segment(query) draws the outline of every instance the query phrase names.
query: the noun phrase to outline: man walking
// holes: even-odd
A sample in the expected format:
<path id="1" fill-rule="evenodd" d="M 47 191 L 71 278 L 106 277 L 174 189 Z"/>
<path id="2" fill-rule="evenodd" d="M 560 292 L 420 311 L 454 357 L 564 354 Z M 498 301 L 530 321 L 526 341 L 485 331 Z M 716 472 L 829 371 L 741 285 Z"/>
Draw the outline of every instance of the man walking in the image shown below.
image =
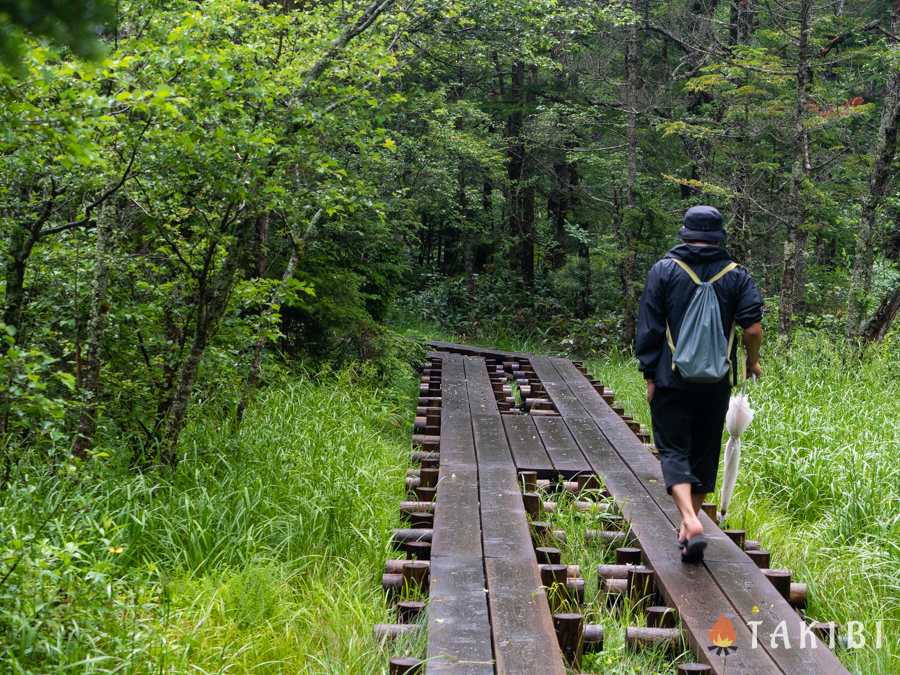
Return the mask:
<path id="1" fill-rule="evenodd" d="M 687 211 L 679 235 L 683 243 L 673 248 L 651 268 L 640 304 L 635 351 L 647 384 L 647 396 L 651 411 L 654 441 L 660 456 L 667 491 L 672 497 L 682 517 L 678 540 L 684 563 L 701 561 L 706 544 L 698 514 L 707 494 L 715 489 L 723 431 L 732 383 L 736 380 L 734 326 L 741 326 L 747 356 L 746 375 L 760 377 L 759 352 L 762 339 L 762 297 L 748 271 L 734 264 L 724 246 L 726 237 L 720 212 L 711 206 L 694 206 Z M 723 368 L 693 368 L 690 359 L 697 360 L 710 343 L 721 347 Z M 695 296 L 703 290 L 710 306 L 699 309 Z M 721 317 L 721 326 L 710 326 L 709 317 Z M 713 333 L 699 338 L 694 334 L 705 328 Z"/>

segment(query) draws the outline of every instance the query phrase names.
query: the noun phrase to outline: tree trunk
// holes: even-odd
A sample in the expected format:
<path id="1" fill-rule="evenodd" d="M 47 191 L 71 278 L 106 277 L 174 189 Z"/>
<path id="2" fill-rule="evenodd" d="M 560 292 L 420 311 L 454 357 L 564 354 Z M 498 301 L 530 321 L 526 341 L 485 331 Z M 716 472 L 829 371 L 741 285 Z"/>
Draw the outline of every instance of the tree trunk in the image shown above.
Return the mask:
<path id="1" fill-rule="evenodd" d="M 805 202 L 807 198 L 805 186 L 812 169 L 810 159 L 809 137 L 804 118 L 807 106 L 810 77 L 809 43 L 812 8 L 812 0 L 801 0 L 799 14 L 800 31 L 798 49 L 797 80 L 797 90 L 795 114 L 795 159 L 792 172 L 791 189 L 792 215 L 784 248 L 779 332 L 790 338 L 795 313 L 803 299 L 803 289 L 805 285 L 805 257 L 808 234 L 806 227 L 807 208 Z"/>
<path id="2" fill-rule="evenodd" d="M 179 370 L 175 390 L 166 416 L 161 444 L 160 461 L 174 469 L 178 461 L 177 452 L 178 440 L 186 422 L 188 409 L 200 362 L 220 320 L 225 312 L 236 275 L 246 257 L 252 226 L 238 224 L 238 233 L 232 241 L 220 270 L 202 276 L 199 283 L 194 332 L 188 354 Z M 209 263 L 206 268 L 211 268 L 217 242 L 211 241 L 207 253 Z"/>
<path id="3" fill-rule="evenodd" d="M 25 303 L 25 288 L 24 284 L 27 264 L 36 240 L 31 231 L 18 225 L 13 225 L 8 240 L 8 244 L 5 286 L 5 298 L 3 314 L 3 322 L 16 331 L 15 340 L 19 342 L 19 334 Z M 0 353 L 6 353 L 6 342 L 0 349 Z"/>
<path id="4" fill-rule="evenodd" d="M 91 314 L 88 326 L 87 356 L 83 374 L 81 408 L 78 427 L 72 450 L 74 455 L 83 458 L 88 457 L 88 449 L 93 446 L 100 398 L 102 393 L 101 374 L 101 352 L 109 306 L 107 295 L 109 280 L 109 261 L 108 242 L 110 233 L 109 214 L 110 208 L 102 207 L 97 219 L 95 251 L 95 265 L 91 296 Z"/>
<path id="5" fill-rule="evenodd" d="M 634 231 L 636 226 L 638 151 L 637 129 L 638 125 L 638 93 L 640 86 L 640 58 L 639 24 L 636 20 L 628 26 L 625 47 L 625 100 L 627 115 L 627 168 L 625 197 L 626 205 L 622 226 L 624 237 L 624 252 L 621 273 L 623 288 L 623 338 L 626 344 L 632 344 L 635 338 L 637 311 L 637 295 L 640 284 L 636 278 L 637 262 L 637 232 Z M 631 8 L 637 17 L 639 9 L 639 0 L 631 0 Z"/>
<path id="6" fill-rule="evenodd" d="M 880 341 L 884 338 L 897 315 L 900 310 L 900 282 L 893 289 L 882 301 L 875 313 L 862 332 L 863 338 L 868 341 Z"/>
<path id="7" fill-rule="evenodd" d="M 867 335 L 869 331 L 864 322 L 867 302 L 871 291 L 873 265 L 875 254 L 875 240 L 878 210 L 886 193 L 892 174 L 892 166 L 896 149 L 898 111 L 900 107 L 900 72 L 894 72 L 887 82 L 878 133 L 874 151 L 874 163 L 869 182 L 869 190 L 862 203 L 860 223 L 856 238 L 855 253 L 848 296 L 847 331 L 849 337 L 860 336 L 864 331 Z M 900 3 L 895 3 L 892 19 L 892 44 L 896 46 L 896 35 Z"/>
<path id="8" fill-rule="evenodd" d="M 518 270 L 523 284 L 529 289 L 534 283 L 534 188 L 528 185 L 528 158 L 524 140 L 522 136 L 525 113 L 526 90 L 525 81 L 525 64 L 518 60 L 513 66 L 510 81 L 508 103 L 511 107 L 506 123 L 506 135 L 508 140 L 506 173 L 509 180 L 509 197 L 507 207 L 509 232 L 515 243 L 513 268 Z"/>
<path id="9" fill-rule="evenodd" d="M 752 252 L 751 245 L 752 240 L 750 202 L 750 164 L 751 158 L 746 150 L 749 146 L 748 132 L 750 111 L 746 102 L 736 122 L 737 145 L 739 152 L 734 161 L 735 168 L 732 180 L 735 197 L 732 204 L 731 249 L 736 258 L 746 265 L 750 264 Z M 730 7 L 731 13 L 730 33 L 732 45 L 749 45 L 753 30 L 753 0 L 732 0 Z"/>

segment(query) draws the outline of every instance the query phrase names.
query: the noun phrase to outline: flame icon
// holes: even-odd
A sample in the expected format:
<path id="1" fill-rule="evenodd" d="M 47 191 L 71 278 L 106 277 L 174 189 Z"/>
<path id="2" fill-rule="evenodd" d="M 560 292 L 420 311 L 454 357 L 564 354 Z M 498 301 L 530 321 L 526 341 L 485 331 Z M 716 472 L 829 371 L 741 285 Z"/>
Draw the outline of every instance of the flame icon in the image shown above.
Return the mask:
<path id="1" fill-rule="evenodd" d="M 712 644 L 709 648 L 720 655 L 726 655 L 737 648 L 734 644 L 736 640 L 736 633 L 732 622 L 721 613 L 718 618 L 708 632 L 708 636 Z"/>

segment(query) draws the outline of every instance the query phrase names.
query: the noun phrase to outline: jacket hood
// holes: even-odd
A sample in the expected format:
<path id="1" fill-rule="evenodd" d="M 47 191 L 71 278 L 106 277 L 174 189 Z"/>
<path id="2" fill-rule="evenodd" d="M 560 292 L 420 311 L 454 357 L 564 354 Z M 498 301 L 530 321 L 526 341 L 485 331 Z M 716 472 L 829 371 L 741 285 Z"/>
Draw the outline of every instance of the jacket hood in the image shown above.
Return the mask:
<path id="1" fill-rule="evenodd" d="M 671 249 L 665 256 L 669 258 L 676 258 L 690 265 L 693 263 L 697 264 L 714 262 L 722 260 L 731 260 L 731 256 L 725 248 L 720 246 L 702 246 L 691 244 L 680 244 Z"/>

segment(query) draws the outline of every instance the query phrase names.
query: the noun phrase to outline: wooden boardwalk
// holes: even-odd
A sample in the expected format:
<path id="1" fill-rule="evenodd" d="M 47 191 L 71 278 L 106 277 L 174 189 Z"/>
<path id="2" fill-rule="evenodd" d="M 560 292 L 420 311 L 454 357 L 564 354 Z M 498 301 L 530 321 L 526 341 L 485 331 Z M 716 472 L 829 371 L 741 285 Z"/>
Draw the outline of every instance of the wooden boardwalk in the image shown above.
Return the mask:
<path id="1" fill-rule="evenodd" d="M 704 523 L 710 542 L 703 565 L 683 565 L 674 540 L 679 517 L 665 490 L 658 460 L 578 368 L 567 360 L 434 342 L 430 359 L 440 370 L 439 386 L 430 383 L 420 404 L 440 405 L 439 464 L 431 539 L 426 673 L 566 673 L 565 664 L 554 622 L 535 552 L 534 532 L 529 524 L 519 472 L 526 471 L 554 481 L 596 474 L 617 504 L 641 550 L 642 562 L 650 571 L 657 596 L 677 613 L 685 640 L 698 659 L 716 673 L 738 673 L 799 675 L 847 672 L 825 645 L 811 637 L 810 629 L 784 596 L 743 549 L 704 515 Z M 725 653 L 710 641 L 709 630 L 723 614 L 734 628 L 734 648 Z M 502 380 L 516 381 L 532 407 L 530 415 L 510 404 L 510 390 Z"/>

